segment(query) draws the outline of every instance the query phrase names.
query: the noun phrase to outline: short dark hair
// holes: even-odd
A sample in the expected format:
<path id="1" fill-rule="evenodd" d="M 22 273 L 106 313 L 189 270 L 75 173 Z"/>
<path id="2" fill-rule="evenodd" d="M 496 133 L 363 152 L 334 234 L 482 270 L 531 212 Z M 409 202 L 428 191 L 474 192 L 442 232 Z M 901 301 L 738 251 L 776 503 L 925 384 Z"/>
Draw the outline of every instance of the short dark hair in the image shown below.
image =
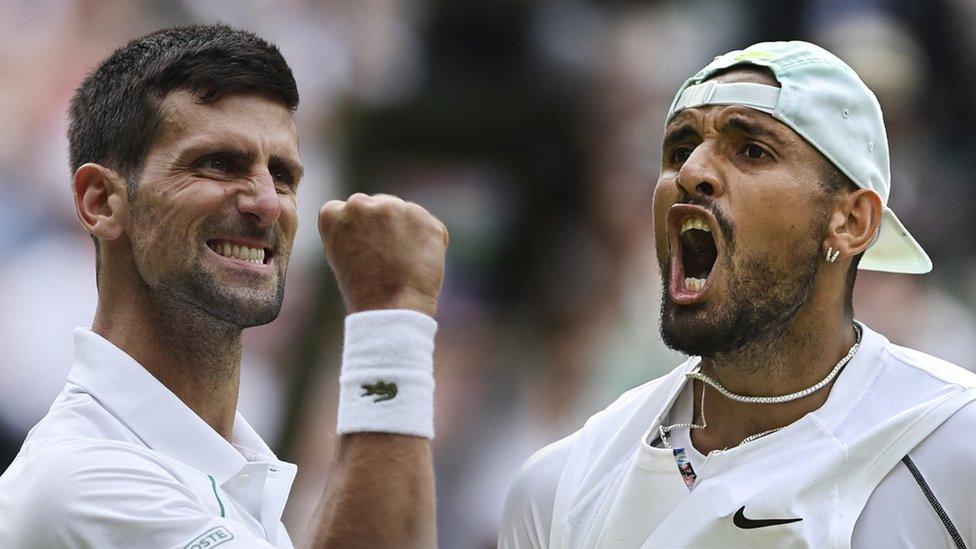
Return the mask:
<path id="1" fill-rule="evenodd" d="M 856 191 L 859 187 L 837 167 L 825 157 L 822 157 L 823 165 L 820 183 L 828 197 L 843 193 Z M 859 263 L 863 256 L 863 252 L 853 257 L 846 276 L 845 314 L 853 317 L 853 292 Z"/>
<path id="2" fill-rule="evenodd" d="M 251 33 L 222 25 L 194 25 L 157 31 L 134 40 L 114 52 L 91 72 L 77 89 L 70 104 L 68 133 L 70 164 L 72 173 L 85 163 L 94 162 L 111 167 L 126 178 L 130 188 L 137 182 L 147 153 L 156 138 L 161 120 L 160 103 L 170 92 L 184 89 L 196 95 L 201 103 L 213 103 L 228 94 L 242 92 L 261 92 L 279 99 L 291 110 L 298 106 L 299 97 L 292 71 L 276 46 Z"/>

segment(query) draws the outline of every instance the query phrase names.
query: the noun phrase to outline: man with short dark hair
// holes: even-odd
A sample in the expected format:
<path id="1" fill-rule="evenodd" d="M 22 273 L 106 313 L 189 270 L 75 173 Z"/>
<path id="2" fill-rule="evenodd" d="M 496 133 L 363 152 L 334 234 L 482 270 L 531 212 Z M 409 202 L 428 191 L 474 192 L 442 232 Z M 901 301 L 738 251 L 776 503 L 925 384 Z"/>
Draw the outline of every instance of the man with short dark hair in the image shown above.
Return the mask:
<path id="1" fill-rule="evenodd" d="M 72 102 L 69 135 L 74 200 L 78 219 L 97 243 L 98 308 L 91 328 L 75 331 L 75 360 L 64 389 L 44 419 L 32 429 L 16 459 L 0 479 L 0 547 L 293 547 L 280 520 L 297 468 L 279 460 L 237 412 L 242 329 L 273 321 L 282 306 L 286 269 L 297 226 L 297 189 L 303 174 L 293 116 L 300 97 L 290 69 L 276 47 L 249 33 L 217 25 L 168 29 L 144 36 L 117 50 L 83 81 Z M 309 547 L 425 547 L 435 545 L 433 478 L 431 461 L 434 315 L 442 278 L 447 236 L 445 227 L 421 207 L 390 196 L 357 196 L 323 205 L 317 225 L 348 309 L 336 456 Z"/>
<path id="2" fill-rule="evenodd" d="M 718 57 L 684 83 L 674 98 L 666 123 L 661 172 L 654 195 L 654 228 L 663 281 L 662 337 L 670 347 L 693 356 L 669 374 L 628 392 L 570 436 L 537 452 L 522 468 L 508 496 L 499 544 L 502 548 L 759 547 L 971 547 L 976 524 L 971 499 L 976 442 L 967 435 L 976 425 L 976 375 L 944 361 L 894 344 L 853 318 L 851 295 L 857 268 L 906 273 L 928 273 L 932 262 L 887 206 L 890 183 L 887 140 L 878 101 L 850 67 L 824 49 L 804 42 L 759 43 Z"/>

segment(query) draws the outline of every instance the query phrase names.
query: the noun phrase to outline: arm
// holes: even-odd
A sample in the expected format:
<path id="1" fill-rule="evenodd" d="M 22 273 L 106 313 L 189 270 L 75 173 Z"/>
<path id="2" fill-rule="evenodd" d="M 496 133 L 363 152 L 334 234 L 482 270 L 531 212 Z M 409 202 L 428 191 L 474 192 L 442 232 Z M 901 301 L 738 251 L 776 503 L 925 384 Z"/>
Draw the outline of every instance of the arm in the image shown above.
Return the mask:
<path id="1" fill-rule="evenodd" d="M 340 438 L 318 521 L 319 531 L 314 547 L 436 547 L 434 501 L 434 478 L 429 440 L 425 438 L 384 433 L 351 433 Z"/>
<path id="2" fill-rule="evenodd" d="M 351 317 L 347 319 L 339 423 L 340 438 L 316 523 L 312 547 L 386 547 L 409 548 L 436 547 L 434 477 L 429 437 L 433 435 L 430 407 L 432 377 L 428 390 L 411 385 L 419 394 L 412 394 L 401 384 L 399 398 L 377 403 L 405 407 L 416 425 L 393 429 L 369 426 L 372 414 L 382 414 L 380 407 L 369 408 L 377 399 L 366 399 L 361 406 L 361 373 L 384 368 L 392 361 L 392 368 L 410 367 L 414 374 L 424 369 L 415 365 L 432 359 L 433 327 L 425 336 L 422 325 L 407 335 L 395 333 L 411 321 L 393 318 L 388 329 L 363 328 L 361 312 L 376 311 L 407 310 L 434 317 L 442 280 L 447 242 L 446 227 L 422 208 L 391 196 L 355 194 L 347 202 L 331 201 L 320 210 L 319 227 L 325 249 Z M 435 326 L 431 318 L 411 320 Z M 360 406 L 353 415 L 349 409 Z"/>

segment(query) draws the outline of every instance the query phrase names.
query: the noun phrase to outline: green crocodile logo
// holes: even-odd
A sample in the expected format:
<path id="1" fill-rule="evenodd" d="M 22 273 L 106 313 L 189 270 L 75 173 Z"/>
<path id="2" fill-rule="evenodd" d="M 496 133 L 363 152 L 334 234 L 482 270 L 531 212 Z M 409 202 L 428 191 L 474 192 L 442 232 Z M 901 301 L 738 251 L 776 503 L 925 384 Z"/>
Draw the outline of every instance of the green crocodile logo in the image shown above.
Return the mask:
<path id="1" fill-rule="evenodd" d="M 379 402 L 394 399 L 397 395 L 397 385 L 392 382 L 379 381 L 374 384 L 365 384 L 360 386 L 366 391 L 360 396 L 365 397 L 376 395 L 376 397 L 372 402 Z"/>

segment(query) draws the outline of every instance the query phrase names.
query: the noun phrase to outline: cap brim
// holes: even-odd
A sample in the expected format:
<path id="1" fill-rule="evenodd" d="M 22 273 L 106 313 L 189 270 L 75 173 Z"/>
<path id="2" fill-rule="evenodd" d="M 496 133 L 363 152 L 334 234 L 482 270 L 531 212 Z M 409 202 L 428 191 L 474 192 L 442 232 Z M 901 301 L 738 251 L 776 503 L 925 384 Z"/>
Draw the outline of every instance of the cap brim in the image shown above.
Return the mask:
<path id="1" fill-rule="evenodd" d="M 918 274 L 929 273 L 932 269 L 932 263 L 929 257 L 896 216 L 889 208 L 885 208 L 882 221 L 879 237 L 865 252 L 859 264 L 859 269 L 901 273 Z"/>

